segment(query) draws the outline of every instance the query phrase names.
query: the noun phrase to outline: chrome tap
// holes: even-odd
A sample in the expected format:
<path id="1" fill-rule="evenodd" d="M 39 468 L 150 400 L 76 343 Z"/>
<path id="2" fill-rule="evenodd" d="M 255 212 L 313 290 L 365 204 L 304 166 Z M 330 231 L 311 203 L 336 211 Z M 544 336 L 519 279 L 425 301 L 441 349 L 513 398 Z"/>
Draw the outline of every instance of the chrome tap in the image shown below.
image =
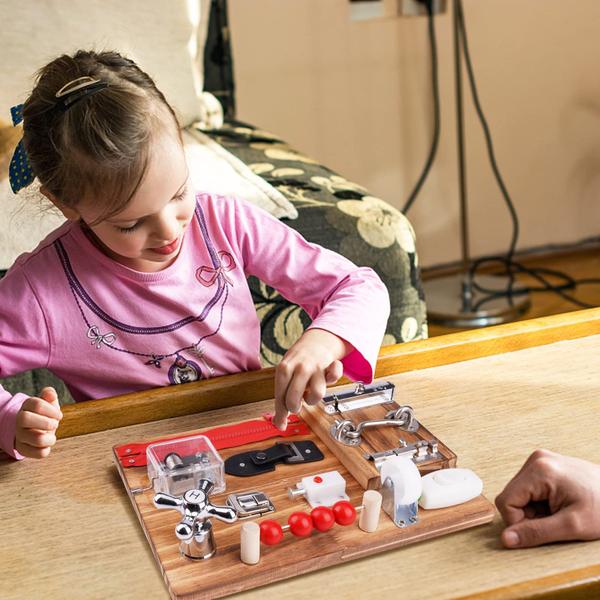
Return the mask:
<path id="1" fill-rule="evenodd" d="M 225 522 L 231 523 L 237 520 L 237 515 L 235 510 L 227 506 L 220 506 L 214 505 L 209 501 L 208 497 L 214 485 L 210 480 L 201 480 L 196 489 L 189 490 L 179 497 L 164 493 L 157 493 L 153 500 L 154 506 L 159 509 L 172 509 L 177 510 L 184 516 L 175 528 L 176 537 L 180 540 L 180 550 L 182 554 L 189 558 L 198 560 L 207 559 L 214 555 L 216 551 L 216 545 L 212 529 L 211 516 Z"/>

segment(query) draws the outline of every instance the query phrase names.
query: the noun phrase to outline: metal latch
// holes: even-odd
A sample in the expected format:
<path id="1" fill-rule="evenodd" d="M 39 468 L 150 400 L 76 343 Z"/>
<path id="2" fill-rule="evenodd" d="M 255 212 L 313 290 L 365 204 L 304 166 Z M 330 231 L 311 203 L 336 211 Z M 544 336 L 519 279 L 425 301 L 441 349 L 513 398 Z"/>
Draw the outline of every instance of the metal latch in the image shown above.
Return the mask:
<path id="1" fill-rule="evenodd" d="M 310 440 L 289 442 L 280 442 L 269 448 L 262 450 L 256 450 L 233 455 L 225 460 L 224 466 L 226 474 L 242 477 L 251 476 L 273 471 L 277 463 L 290 464 L 299 464 L 323 460 L 324 456 L 315 443 Z"/>
<path id="2" fill-rule="evenodd" d="M 415 443 L 409 444 L 401 440 L 400 447 L 372 454 L 367 453 L 363 456 L 368 460 L 373 461 L 378 469 L 385 460 L 393 456 L 405 456 L 411 458 L 415 463 L 420 464 L 430 460 L 438 460 L 443 458 L 438 449 L 438 440 L 434 439 L 432 440 L 421 440 Z"/>
<path id="3" fill-rule="evenodd" d="M 410 432 L 416 432 L 419 427 L 419 423 L 415 417 L 412 407 L 408 406 L 403 406 L 391 411 L 385 415 L 384 419 L 363 421 L 355 425 L 350 419 L 340 420 L 336 420 L 330 429 L 331 436 L 336 440 L 346 445 L 353 446 L 359 445 L 362 440 L 361 435 L 366 428 L 389 426 L 398 427 Z"/>
<path id="4" fill-rule="evenodd" d="M 350 411 L 371 406 L 393 402 L 393 398 L 395 386 L 390 382 L 382 382 L 365 385 L 361 382 L 357 382 L 356 386 L 350 389 L 344 389 L 323 397 L 323 409 L 328 414 L 333 414 Z"/>
<path id="5" fill-rule="evenodd" d="M 244 519 L 254 517 L 259 517 L 275 510 L 274 505 L 265 493 L 258 491 L 252 491 L 243 493 L 231 494 L 227 498 L 227 504 L 235 510 L 239 519 Z"/>

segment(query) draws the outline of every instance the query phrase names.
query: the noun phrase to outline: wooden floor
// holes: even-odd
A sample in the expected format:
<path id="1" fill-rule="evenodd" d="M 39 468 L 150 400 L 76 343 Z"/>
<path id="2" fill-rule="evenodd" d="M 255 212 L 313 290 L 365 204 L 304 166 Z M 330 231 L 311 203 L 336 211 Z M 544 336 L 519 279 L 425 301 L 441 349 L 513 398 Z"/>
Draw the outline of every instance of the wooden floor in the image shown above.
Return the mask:
<path id="1" fill-rule="evenodd" d="M 600 248 L 596 247 L 583 250 L 564 252 L 559 254 L 519 258 L 517 261 L 528 267 L 545 267 L 563 272 L 575 279 L 583 279 L 596 278 L 600 280 Z M 570 302 L 551 292 L 537 292 L 531 295 L 532 306 L 519 320 L 528 319 L 578 310 L 582 308 Z M 600 282 L 596 284 L 582 285 L 575 290 L 569 290 L 568 294 L 586 303 L 600 306 Z M 463 330 L 460 328 L 453 328 L 436 324 L 429 322 L 429 336 L 432 337 Z M 441 275 L 447 275 L 451 271 L 429 270 L 424 270 L 423 275 L 424 281 Z M 539 282 L 528 276 L 522 276 L 517 279 L 527 285 L 540 286 Z"/>

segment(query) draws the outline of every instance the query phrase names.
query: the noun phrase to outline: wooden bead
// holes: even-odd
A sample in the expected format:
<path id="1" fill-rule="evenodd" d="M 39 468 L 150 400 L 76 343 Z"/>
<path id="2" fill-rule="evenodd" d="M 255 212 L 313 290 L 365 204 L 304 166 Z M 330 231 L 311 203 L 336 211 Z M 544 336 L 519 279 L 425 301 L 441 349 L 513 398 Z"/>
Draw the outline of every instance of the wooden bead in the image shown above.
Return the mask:
<path id="1" fill-rule="evenodd" d="M 335 523 L 335 517 L 331 508 L 324 506 L 318 506 L 311 511 L 310 515 L 314 526 L 318 531 L 323 532 L 327 531 L 332 528 Z"/>
<path id="2" fill-rule="evenodd" d="M 335 503 L 332 508 L 335 518 L 336 523 L 343 526 L 346 526 L 354 523 L 356 516 L 356 511 L 353 505 L 349 502 L 345 500 L 342 500 Z"/>
<path id="3" fill-rule="evenodd" d="M 264 544 L 269 545 L 276 545 L 282 540 L 283 536 L 283 532 L 281 526 L 276 521 L 272 520 L 266 520 L 260 523 L 260 539 Z"/>
<path id="4" fill-rule="evenodd" d="M 290 526 L 290 530 L 292 534 L 298 537 L 306 537 L 312 532 L 313 524 L 310 515 L 304 512 L 293 512 L 288 519 L 288 525 Z"/>

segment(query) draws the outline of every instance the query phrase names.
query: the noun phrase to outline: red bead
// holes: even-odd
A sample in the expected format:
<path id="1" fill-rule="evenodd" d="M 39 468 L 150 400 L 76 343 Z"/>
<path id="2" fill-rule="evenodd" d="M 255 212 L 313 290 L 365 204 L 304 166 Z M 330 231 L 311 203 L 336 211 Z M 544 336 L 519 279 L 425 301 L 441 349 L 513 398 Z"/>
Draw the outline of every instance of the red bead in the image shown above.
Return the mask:
<path id="1" fill-rule="evenodd" d="M 259 524 L 260 530 L 260 539 L 264 544 L 269 545 L 275 545 L 279 543 L 283 538 L 283 534 L 282 527 L 276 521 L 272 520 L 265 520 Z"/>
<path id="2" fill-rule="evenodd" d="M 335 523 L 335 517 L 332 509 L 325 506 L 318 506 L 311 511 L 311 518 L 314 526 L 318 531 L 323 532 L 327 531 L 332 528 Z"/>
<path id="3" fill-rule="evenodd" d="M 354 507 L 349 501 L 342 500 L 335 503 L 332 508 L 335 517 L 335 521 L 340 525 L 345 526 L 354 523 L 356 516 L 356 511 Z"/>
<path id="4" fill-rule="evenodd" d="M 298 537 L 306 537 L 312 532 L 313 524 L 310 515 L 304 512 L 294 512 L 289 516 L 288 523 L 292 534 Z"/>

